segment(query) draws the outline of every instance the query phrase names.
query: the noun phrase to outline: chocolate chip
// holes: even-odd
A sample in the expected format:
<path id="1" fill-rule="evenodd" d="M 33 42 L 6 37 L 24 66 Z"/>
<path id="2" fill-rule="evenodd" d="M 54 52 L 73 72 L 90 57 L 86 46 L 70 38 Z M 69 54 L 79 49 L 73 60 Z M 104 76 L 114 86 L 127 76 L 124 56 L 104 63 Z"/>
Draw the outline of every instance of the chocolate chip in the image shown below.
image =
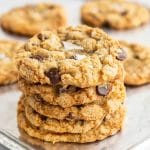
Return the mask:
<path id="1" fill-rule="evenodd" d="M 32 110 L 33 115 L 34 114 L 36 114 L 38 113 L 34 110 Z"/>
<path id="2" fill-rule="evenodd" d="M 45 74 L 50 80 L 52 85 L 55 85 L 61 81 L 60 75 L 59 74 L 59 70 L 56 68 L 51 68 L 49 71 L 45 72 Z"/>
<path id="3" fill-rule="evenodd" d="M 76 108 L 77 106 L 78 110 L 81 110 L 83 107 L 83 105 L 77 105 Z"/>
<path id="4" fill-rule="evenodd" d="M 39 43 L 32 43 L 32 46 L 39 46 Z"/>
<path id="5" fill-rule="evenodd" d="M 86 53 L 90 54 L 93 54 L 95 51 L 96 50 L 91 50 Z"/>
<path id="6" fill-rule="evenodd" d="M 42 121 L 46 121 L 47 119 L 47 117 L 42 115 L 41 116 Z"/>
<path id="7" fill-rule="evenodd" d="M 36 36 L 42 41 L 43 41 L 49 38 L 47 35 L 42 35 L 44 34 L 40 33 Z"/>
<path id="8" fill-rule="evenodd" d="M 103 122 L 106 122 L 107 118 L 106 120 L 106 116 L 103 118 Z"/>
<path id="9" fill-rule="evenodd" d="M 122 48 L 120 53 L 119 51 L 117 58 L 116 56 L 116 58 L 121 61 L 124 61 L 122 60 L 126 59 L 127 55 L 126 57 L 126 53 Z"/>
<path id="10" fill-rule="evenodd" d="M 128 11 L 125 11 L 121 12 L 121 15 L 124 16 L 128 14 Z"/>
<path id="11" fill-rule="evenodd" d="M 36 54 L 38 55 L 33 55 L 29 58 L 35 59 L 39 61 L 43 61 L 44 58 L 40 55 Z"/>
<path id="12" fill-rule="evenodd" d="M 97 94 L 101 96 L 105 96 L 108 95 L 111 89 L 112 88 L 108 85 L 103 85 L 105 86 L 100 85 L 98 86 L 96 86 L 96 90 Z"/>
<path id="13" fill-rule="evenodd" d="M 34 96 L 36 101 L 39 102 L 43 101 L 42 100 L 42 98 L 39 94 L 35 94 Z"/>
<path id="14" fill-rule="evenodd" d="M 36 128 L 39 132 L 40 128 L 40 127 L 36 127 Z"/>
<path id="15" fill-rule="evenodd" d="M 66 117 L 66 120 L 70 121 L 74 119 L 73 115 L 70 111 L 69 113 Z"/>
<path id="16" fill-rule="evenodd" d="M 81 126 L 85 125 L 84 124 L 84 120 L 80 120 L 78 121 Z"/>
<path id="17" fill-rule="evenodd" d="M 59 85 L 55 86 L 55 88 L 56 94 L 60 95 L 61 94 L 65 92 L 66 92 L 66 87 L 65 89 L 62 85 Z"/>
<path id="18" fill-rule="evenodd" d="M 104 27 L 109 28 L 110 27 L 110 23 L 107 21 L 106 20 L 103 24 Z"/>
<path id="19" fill-rule="evenodd" d="M 140 59 L 141 58 L 137 55 L 132 56 L 136 59 Z"/>
<path id="20" fill-rule="evenodd" d="M 66 88 L 59 84 L 60 85 L 56 85 L 55 88 L 56 95 L 57 94 L 59 95 L 66 92 L 70 92 L 68 93 L 72 92 L 70 93 L 75 92 L 76 92 L 80 90 L 80 88 L 70 85 Z"/>
<path id="21" fill-rule="evenodd" d="M 51 5 L 47 8 L 52 9 L 56 8 L 55 7 L 54 5 Z"/>
<path id="22" fill-rule="evenodd" d="M 41 41 L 43 37 L 43 36 L 40 32 L 37 36 Z"/>
<path id="23" fill-rule="evenodd" d="M 69 59 L 73 59 L 77 60 L 76 56 L 70 56 Z"/>
<path id="24" fill-rule="evenodd" d="M 67 92 L 76 92 L 81 89 L 79 87 L 75 87 L 75 86 L 70 85 L 66 88 Z"/>

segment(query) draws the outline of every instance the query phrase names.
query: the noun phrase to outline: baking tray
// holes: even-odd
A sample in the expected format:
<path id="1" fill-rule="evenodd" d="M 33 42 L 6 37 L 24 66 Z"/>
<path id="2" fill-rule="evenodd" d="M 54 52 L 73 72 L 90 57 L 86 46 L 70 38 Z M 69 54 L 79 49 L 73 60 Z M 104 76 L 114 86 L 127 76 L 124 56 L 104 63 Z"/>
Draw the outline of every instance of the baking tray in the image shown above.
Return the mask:
<path id="1" fill-rule="evenodd" d="M 92 150 L 124 150 L 131 149 L 138 150 L 138 149 L 142 150 L 146 150 L 150 149 L 150 89 L 150 85 L 146 85 L 138 87 L 127 87 L 127 96 L 126 101 L 127 113 L 123 129 L 120 133 L 107 139 L 102 141 L 89 144 L 66 144 L 68 143 L 51 144 L 38 141 L 34 139 L 27 138 L 27 140 L 31 140 L 33 144 L 37 144 L 43 146 L 46 150 L 51 149 L 60 150 L 58 149 L 65 150 Z M 17 127 L 16 114 L 17 103 L 21 94 L 17 88 L 17 85 L 13 85 L 9 86 L 1 86 L 0 89 L 0 129 L 4 129 L 13 135 L 13 137 L 22 141 L 22 139 L 26 138 L 26 135 L 22 134 L 24 136 L 21 137 Z M 132 30 L 124 31 L 104 30 L 115 38 L 125 40 L 150 46 L 150 25 L 144 25 L 146 26 Z M 76 25 L 80 24 L 80 8 L 84 1 L 80 0 L 53 0 L 53 2 L 62 4 L 67 9 L 67 13 L 69 20 L 69 25 Z M 4 13 L 14 7 L 26 4 L 35 3 L 45 1 L 43 2 L 48 2 L 48 0 L 31 0 L 17 0 L 9 1 L 11 0 L 0 1 L 0 13 Z M 25 41 L 26 38 L 11 35 L 0 30 L 0 38 L 21 40 Z M 142 3 L 150 6 L 150 2 L 148 0 L 142 1 Z M 6 143 L 5 140 L 5 146 L 11 142 Z M 3 138 L 0 138 L 0 144 L 1 142 Z M 22 148 L 14 148 L 20 150 Z M 12 144 L 10 147 L 12 148 Z"/>

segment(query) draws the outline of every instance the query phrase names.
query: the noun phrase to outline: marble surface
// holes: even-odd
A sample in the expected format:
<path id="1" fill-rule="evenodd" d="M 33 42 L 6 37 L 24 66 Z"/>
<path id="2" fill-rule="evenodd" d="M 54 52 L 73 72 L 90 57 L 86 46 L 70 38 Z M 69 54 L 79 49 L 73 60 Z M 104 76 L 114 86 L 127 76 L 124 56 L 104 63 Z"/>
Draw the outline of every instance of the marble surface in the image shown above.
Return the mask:
<path id="1" fill-rule="evenodd" d="M 55 149 L 57 150 L 61 148 L 61 150 L 85 150 L 83 149 L 92 150 L 90 149 L 97 150 L 123 150 L 132 149 L 136 150 L 141 149 L 147 150 L 150 149 L 150 144 L 149 140 L 150 134 L 150 85 L 146 85 L 139 87 L 127 87 L 127 96 L 126 100 L 127 114 L 123 130 L 118 134 L 107 139 L 101 142 L 99 142 L 88 144 L 78 145 L 80 144 L 54 144 L 54 145 L 46 143 L 39 143 L 47 149 Z M 0 118 L 1 116 L 0 125 L 0 129 L 6 129 L 19 139 L 20 136 L 17 128 L 16 119 L 16 108 L 19 97 L 21 93 L 18 90 L 16 85 L 0 87 Z M 120 31 L 104 30 L 110 35 L 117 39 L 123 39 L 128 41 L 137 42 L 145 45 L 150 46 L 150 23 L 140 28 L 135 29 L 121 32 Z M 56 3 L 60 3 L 66 7 L 68 13 L 67 13 L 69 20 L 69 25 L 76 25 L 80 24 L 80 8 L 84 0 L 51 0 Z M 12 8 L 18 6 L 26 4 L 39 2 L 43 1 L 48 2 L 49 0 L 31 0 L 17 0 L 9 1 L 11 0 L 0 1 L 0 13 L 3 13 Z M 0 38 L 23 40 L 27 40 L 24 38 L 8 34 L 0 30 Z M 144 4 L 149 5 L 148 0 L 139 1 Z M 145 145 L 146 148 L 142 147 Z"/>

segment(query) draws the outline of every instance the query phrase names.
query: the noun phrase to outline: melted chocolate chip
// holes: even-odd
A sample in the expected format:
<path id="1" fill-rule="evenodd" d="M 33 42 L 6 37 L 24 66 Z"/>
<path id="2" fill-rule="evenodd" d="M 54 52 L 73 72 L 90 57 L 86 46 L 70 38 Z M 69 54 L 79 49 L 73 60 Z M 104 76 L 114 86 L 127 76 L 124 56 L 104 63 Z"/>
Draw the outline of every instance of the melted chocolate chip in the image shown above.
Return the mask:
<path id="1" fill-rule="evenodd" d="M 42 121 L 46 121 L 47 119 L 47 117 L 42 115 L 41 116 Z"/>
<path id="2" fill-rule="evenodd" d="M 36 100 L 36 101 L 41 102 L 41 98 L 42 99 L 40 95 L 39 94 L 35 94 L 34 96 Z"/>
<path id="3" fill-rule="evenodd" d="M 38 113 L 34 110 L 32 110 L 33 115 L 34 114 L 36 114 Z"/>
<path id="4" fill-rule="evenodd" d="M 127 55 L 126 57 L 126 53 L 122 48 L 120 53 L 119 51 L 117 58 L 116 56 L 116 58 L 121 61 L 124 61 L 122 60 L 126 59 Z"/>
<path id="5" fill-rule="evenodd" d="M 36 127 L 37 130 L 40 130 L 40 127 Z"/>
<path id="6" fill-rule="evenodd" d="M 80 88 L 70 85 L 66 88 L 59 84 L 60 85 L 57 85 L 55 86 L 55 90 L 56 94 L 60 95 L 61 94 L 66 92 L 67 94 L 67 92 L 70 93 L 76 92 L 80 90 Z"/>
<path id="7" fill-rule="evenodd" d="M 110 23 L 107 21 L 106 20 L 103 24 L 104 27 L 109 28 L 110 27 Z"/>
<path id="8" fill-rule="evenodd" d="M 70 111 L 68 115 L 67 114 L 66 120 L 69 120 L 70 121 L 74 119 L 73 115 Z"/>
<path id="9" fill-rule="evenodd" d="M 51 5 L 47 8 L 52 9 L 56 8 L 55 7 L 54 5 Z"/>
<path id="10" fill-rule="evenodd" d="M 56 68 L 51 68 L 49 71 L 45 72 L 45 74 L 50 80 L 52 85 L 55 85 L 61 81 L 60 75 L 59 74 L 59 70 Z"/>
<path id="11" fill-rule="evenodd" d="M 103 119 L 103 122 L 106 122 L 106 115 Z"/>
<path id="12" fill-rule="evenodd" d="M 93 54 L 95 51 L 96 50 L 91 50 L 86 53 L 90 54 Z"/>
<path id="13" fill-rule="evenodd" d="M 80 111 L 83 107 L 83 105 L 78 105 L 76 106 Z"/>
<path id="14" fill-rule="evenodd" d="M 109 93 L 111 89 L 112 88 L 108 85 L 103 85 L 105 86 L 100 85 L 98 86 L 96 86 L 96 91 L 98 95 L 103 96 L 107 96 Z"/>
<path id="15" fill-rule="evenodd" d="M 73 59 L 77 60 L 76 56 L 70 56 L 69 59 Z"/>
<path id="16" fill-rule="evenodd" d="M 47 35 L 44 35 L 40 33 L 36 36 L 42 41 L 43 41 L 49 38 Z"/>
<path id="17" fill-rule="evenodd" d="M 41 41 L 43 37 L 43 36 L 40 32 L 37 36 Z"/>
<path id="18" fill-rule="evenodd" d="M 140 59 L 141 58 L 137 55 L 132 56 L 136 59 Z"/>
<path id="19" fill-rule="evenodd" d="M 125 11 L 121 12 L 121 15 L 124 16 L 128 14 L 128 11 Z"/>
<path id="20" fill-rule="evenodd" d="M 76 86 L 69 85 L 66 90 L 68 91 L 66 92 L 76 92 L 81 89 L 78 87 L 74 87 Z"/>
<path id="21" fill-rule="evenodd" d="M 60 95 L 61 94 L 65 92 L 66 92 L 66 88 L 65 88 L 61 85 L 57 85 L 55 88 L 56 94 Z"/>
<path id="22" fill-rule="evenodd" d="M 32 46 L 39 46 L 39 43 L 32 43 Z"/>
<path id="23" fill-rule="evenodd" d="M 43 61 L 44 58 L 40 55 L 33 55 L 29 58 L 35 59 L 39 61 Z"/>
<path id="24" fill-rule="evenodd" d="M 84 124 L 84 120 L 80 120 L 78 121 L 81 126 L 85 125 Z"/>

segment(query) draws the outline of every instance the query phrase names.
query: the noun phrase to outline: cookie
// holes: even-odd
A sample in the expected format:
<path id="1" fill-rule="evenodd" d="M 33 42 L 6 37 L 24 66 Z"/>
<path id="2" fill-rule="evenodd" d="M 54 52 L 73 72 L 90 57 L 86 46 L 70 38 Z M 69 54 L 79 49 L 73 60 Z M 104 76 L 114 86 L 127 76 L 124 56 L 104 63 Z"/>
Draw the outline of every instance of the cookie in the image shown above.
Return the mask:
<path id="1" fill-rule="evenodd" d="M 55 30 L 60 27 L 62 27 L 66 25 L 66 14 L 64 9 L 59 5 L 48 3 L 50 4 L 40 3 L 42 4 L 30 5 L 24 6 L 19 8 L 15 8 L 4 14 L 1 18 L 1 27 L 7 31 L 15 33 L 22 35 L 28 36 L 32 36 L 37 33 L 43 30 Z"/>
<path id="2" fill-rule="evenodd" d="M 103 107 L 98 104 L 96 104 L 100 102 L 94 103 L 93 103 L 86 105 L 80 105 L 75 107 L 75 106 L 67 108 L 63 108 L 59 106 L 50 105 L 50 104 L 44 101 L 39 97 L 35 96 L 31 96 L 25 97 L 23 96 L 24 101 L 31 106 L 34 110 L 42 115 L 46 116 L 50 118 L 61 120 L 65 120 L 63 119 L 70 120 L 95 120 L 103 118 L 105 111 Z"/>
<path id="3" fill-rule="evenodd" d="M 119 79 L 119 78 L 113 82 L 108 83 L 103 85 L 100 85 L 95 87 L 83 88 L 79 88 L 72 86 L 66 87 L 66 88 L 60 85 L 58 85 L 55 87 L 49 86 L 49 85 L 31 84 L 22 79 L 19 80 L 19 87 L 22 92 L 26 95 L 38 95 L 45 101 L 52 105 L 58 105 L 64 108 L 65 108 L 78 105 L 90 103 L 97 101 L 106 101 L 114 98 L 119 101 L 123 101 L 125 97 L 125 89 L 123 81 L 123 77 L 122 79 Z"/>
<path id="4" fill-rule="evenodd" d="M 119 41 L 126 52 L 128 56 L 124 63 L 124 67 L 126 72 L 125 79 L 125 84 L 130 85 L 140 85 L 148 83 L 150 83 L 150 48 L 142 46 L 138 44 L 131 44 L 123 41 Z"/>
<path id="5" fill-rule="evenodd" d="M 40 113 L 38 113 L 28 105 L 25 105 L 25 114 L 28 121 L 33 125 L 37 127 L 42 130 L 47 130 L 54 133 L 85 133 L 92 129 L 92 128 L 96 127 L 101 124 L 102 121 L 104 117 L 104 115 L 101 119 L 93 121 L 77 120 L 73 121 L 63 120 L 52 119 L 39 114 Z"/>
<path id="6" fill-rule="evenodd" d="M 149 9 L 144 7 L 139 4 L 132 2 L 124 1 L 116 0 L 118 1 L 110 0 L 97 0 L 95 1 L 90 1 L 86 3 L 82 6 L 81 11 L 82 21 L 86 24 L 96 27 L 106 26 L 109 27 L 116 29 L 127 29 L 134 28 L 140 26 L 149 22 L 150 18 L 150 16 Z"/>
<path id="7" fill-rule="evenodd" d="M 17 50 L 21 44 L 21 43 L 13 41 L 4 40 L 0 40 L 0 85 L 12 84 L 13 83 L 17 81 L 18 77 L 17 69 L 15 63 L 14 59 L 16 55 L 17 51 Z"/>
<path id="8" fill-rule="evenodd" d="M 78 133 L 74 134 L 70 133 L 61 133 L 63 134 L 53 133 L 46 130 L 42 130 L 30 124 L 25 115 L 24 109 L 21 104 L 20 102 L 18 108 L 18 113 L 17 117 L 18 123 L 19 128 L 20 128 L 26 132 L 26 133 L 32 137 L 43 140 L 43 141 L 47 141 L 55 143 L 56 142 L 73 142 L 82 143 L 93 142 L 98 140 L 102 140 L 107 137 L 111 136 L 115 134 L 120 130 L 121 130 L 124 118 L 124 108 L 121 103 L 121 105 L 117 105 L 113 107 L 113 111 L 106 115 L 103 121 L 99 126 L 92 129 L 85 133 Z"/>
<path id="9" fill-rule="evenodd" d="M 53 85 L 61 84 L 67 86 L 71 85 L 82 88 L 99 85 L 106 82 L 115 80 L 116 77 L 123 73 L 118 70 L 123 66 L 121 61 L 125 59 L 125 55 L 124 51 L 120 46 L 118 42 L 113 40 L 106 34 L 101 30 L 97 28 L 93 28 L 81 25 L 76 27 L 70 27 L 59 29 L 56 33 L 49 31 L 45 31 L 40 33 L 36 35 L 32 38 L 20 49 L 20 53 L 18 54 L 17 63 L 18 68 L 20 77 L 32 83 L 37 83 Z"/>
<path id="10" fill-rule="evenodd" d="M 22 129 L 18 127 L 19 132 L 20 136 L 19 134 L 19 140 L 20 140 L 25 143 L 34 147 L 37 148 L 45 150 L 55 149 L 59 149 L 64 150 L 72 148 L 72 145 L 73 147 L 73 143 L 67 143 L 69 144 L 65 143 L 67 144 L 61 143 L 56 143 L 54 144 L 50 142 L 46 142 L 42 140 L 35 138 L 34 138 L 30 136 Z M 77 146 L 75 143 L 74 144 L 75 145 Z"/>

